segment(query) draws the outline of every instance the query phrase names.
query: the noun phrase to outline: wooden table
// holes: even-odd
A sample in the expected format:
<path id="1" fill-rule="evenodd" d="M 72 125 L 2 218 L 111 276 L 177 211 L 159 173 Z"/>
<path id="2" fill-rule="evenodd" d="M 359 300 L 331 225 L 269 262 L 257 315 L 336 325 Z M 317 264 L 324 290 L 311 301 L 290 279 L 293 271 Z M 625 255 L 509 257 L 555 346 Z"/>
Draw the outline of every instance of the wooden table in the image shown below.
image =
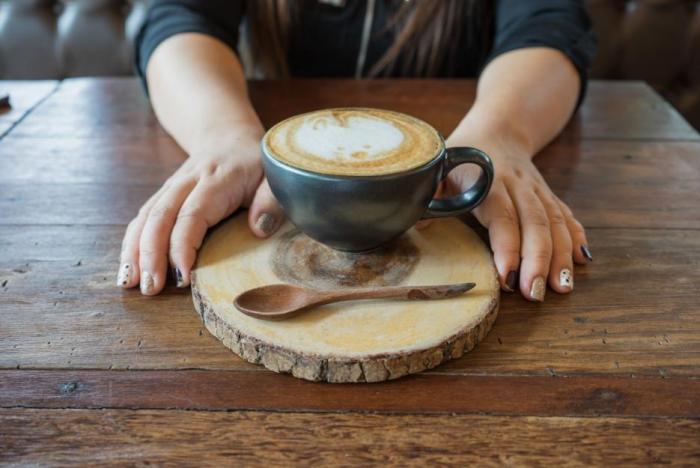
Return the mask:
<path id="1" fill-rule="evenodd" d="M 587 229 L 595 262 L 576 271 L 576 292 L 564 297 L 550 292 L 544 305 L 530 304 L 517 295 L 503 295 L 500 315 L 485 341 L 463 358 L 424 374 L 380 384 L 335 385 L 309 383 L 243 362 L 203 330 L 188 292 L 171 287 L 153 299 L 113 286 L 124 227 L 142 203 L 186 157 L 158 125 L 136 80 L 130 79 L 76 79 L 56 83 L 0 82 L 10 92 L 16 108 L 0 116 L 0 461 L 26 463 L 235 461 L 248 464 L 391 463 L 424 465 L 441 462 L 508 464 L 599 464 L 700 463 L 700 135 L 644 83 L 592 82 L 587 100 L 562 135 L 535 160 L 556 193 L 573 208 Z M 328 106 L 365 105 L 411 112 L 448 134 L 474 100 L 473 81 L 341 81 L 305 80 L 284 83 L 252 82 L 251 95 L 266 125 L 297 112 Z"/>

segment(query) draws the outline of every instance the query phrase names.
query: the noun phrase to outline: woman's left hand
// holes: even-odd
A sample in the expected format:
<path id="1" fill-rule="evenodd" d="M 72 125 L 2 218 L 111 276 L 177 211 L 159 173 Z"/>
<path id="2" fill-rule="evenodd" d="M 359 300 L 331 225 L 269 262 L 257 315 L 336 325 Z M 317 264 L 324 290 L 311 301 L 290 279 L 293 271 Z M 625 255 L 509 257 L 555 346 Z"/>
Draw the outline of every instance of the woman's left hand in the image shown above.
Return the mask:
<path id="1" fill-rule="evenodd" d="M 477 219 L 488 231 L 501 286 L 505 291 L 513 291 L 519 288 L 525 298 L 535 301 L 544 301 L 547 283 L 557 293 L 570 293 L 574 286 L 573 263 L 585 264 L 592 260 L 584 229 L 574 216 L 568 206 L 555 195 L 533 163 L 530 156 L 512 145 L 487 142 L 481 145 L 477 142 L 448 141 L 448 146 L 474 146 L 487 152 L 493 160 L 495 175 L 491 190 L 485 199 L 473 212 Z M 478 174 L 471 165 L 462 165 L 454 169 L 447 178 L 447 193 L 463 192 L 473 184 Z"/>

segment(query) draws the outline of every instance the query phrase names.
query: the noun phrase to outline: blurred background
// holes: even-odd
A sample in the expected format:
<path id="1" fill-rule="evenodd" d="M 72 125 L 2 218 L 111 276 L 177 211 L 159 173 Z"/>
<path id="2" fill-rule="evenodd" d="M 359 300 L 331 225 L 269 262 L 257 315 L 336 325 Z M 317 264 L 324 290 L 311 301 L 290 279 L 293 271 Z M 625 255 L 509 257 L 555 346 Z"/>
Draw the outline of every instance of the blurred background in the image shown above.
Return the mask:
<path id="1" fill-rule="evenodd" d="M 132 57 L 132 42 L 144 17 L 147 0 L 0 0 L 0 79 L 54 79 L 82 76 L 124 76 L 133 74 Z M 696 128 L 700 130 L 700 0 L 586 0 L 598 39 L 598 55 L 591 69 L 591 78 L 619 80 L 642 80 L 647 82 L 672 103 Z"/>

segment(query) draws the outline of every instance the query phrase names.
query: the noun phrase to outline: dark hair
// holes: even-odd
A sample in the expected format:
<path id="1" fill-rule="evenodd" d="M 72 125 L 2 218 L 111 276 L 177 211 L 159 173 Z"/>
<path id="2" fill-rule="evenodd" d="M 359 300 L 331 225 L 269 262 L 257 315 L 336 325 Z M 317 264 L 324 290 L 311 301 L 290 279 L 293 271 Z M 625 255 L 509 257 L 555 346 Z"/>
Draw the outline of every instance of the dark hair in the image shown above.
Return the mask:
<path id="1" fill-rule="evenodd" d="M 437 76 L 444 68 L 450 76 L 454 71 L 454 65 L 460 58 L 455 55 L 461 40 L 473 45 L 491 37 L 493 23 L 493 2 L 489 0 L 415 0 L 402 3 L 385 27 L 394 31 L 394 42 L 384 54 L 369 70 L 369 78 L 397 74 L 404 76 L 425 77 Z M 299 10 L 304 5 L 302 0 L 254 0 L 247 3 L 247 10 L 252 60 L 265 77 L 286 77 L 290 74 L 287 59 L 288 46 Z"/>

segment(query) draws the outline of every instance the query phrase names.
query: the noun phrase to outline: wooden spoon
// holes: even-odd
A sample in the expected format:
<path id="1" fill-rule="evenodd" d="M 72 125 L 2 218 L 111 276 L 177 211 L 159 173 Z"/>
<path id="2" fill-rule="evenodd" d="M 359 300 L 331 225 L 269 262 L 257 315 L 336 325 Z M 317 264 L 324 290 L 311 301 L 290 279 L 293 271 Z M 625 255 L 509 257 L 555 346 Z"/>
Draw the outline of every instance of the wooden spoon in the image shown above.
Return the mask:
<path id="1" fill-rule="evenodd" d="M 256 318 L 271 320 L 283 320 L 297 315 L 310 307 L 336 302 L 353 300 L 385 298 L 396 298 L 414 300 L 440 299 L 457 296 L 475 287 L 475 283 L 460 283 L 455 284 L 428 286 L 409 286 L 366 289 L 354 289 L 334 291 L 321 291 L 288 284 L 274 284 L 248 290 L 238 296 L 234 301 L 235 307 L 243 313 Z"/>

